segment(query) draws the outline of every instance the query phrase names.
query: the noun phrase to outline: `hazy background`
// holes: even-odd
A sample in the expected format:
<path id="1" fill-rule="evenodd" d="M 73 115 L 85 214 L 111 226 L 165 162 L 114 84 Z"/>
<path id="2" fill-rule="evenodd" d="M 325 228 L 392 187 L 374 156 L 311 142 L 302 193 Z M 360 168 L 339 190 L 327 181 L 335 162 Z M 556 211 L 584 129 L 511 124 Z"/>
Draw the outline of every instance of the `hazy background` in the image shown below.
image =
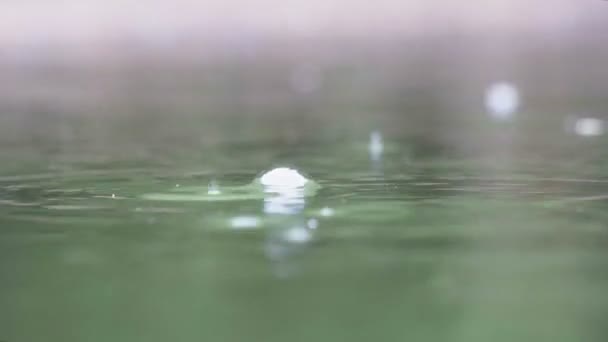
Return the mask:
<path id="1" fill-rule="evenodd" d="M 603 118 L 608 87 L 608 2 L 597 0 L 522 1 L 518 0 L 464 1 L 248 1 L 23 1 L 4 1 L 0 6 L 0 141 L 5 146 L 31 145 L 73 157 L 75 148 L 96 149 L 94 156 L 124 154 L 126 158 L 155 155 L 150 146 L 206 146 L 225 141 L 265 141 L 270 143 L 297 144 L 306 141 L 329 141 L 366 136 L 375 128 L 396 139 L 413 138 L 473 155 L 509 146 L 510 153 L 535 151 L 547 155 L 555 150 L 555 140 L 569 131 L 563 127 L 575 117 Z M 519 91 L 521 104 L 507 126 L 491 121 L 483 97 L 491 85 L 505 81 Z"/>

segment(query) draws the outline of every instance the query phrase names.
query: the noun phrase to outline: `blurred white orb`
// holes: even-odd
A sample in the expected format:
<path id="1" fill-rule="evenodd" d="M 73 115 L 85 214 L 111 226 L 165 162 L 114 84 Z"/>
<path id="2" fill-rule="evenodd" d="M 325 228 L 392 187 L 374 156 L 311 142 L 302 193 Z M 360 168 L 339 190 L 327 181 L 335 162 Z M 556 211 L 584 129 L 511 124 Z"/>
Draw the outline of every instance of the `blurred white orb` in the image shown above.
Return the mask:
<path id="1" fill-rule="evenodd" d="M 267 172 L 261 176 L 260 181 L 261 184 L 266 187 L 277 188 L 300 188 L 304 186 L 308 181 L 308 179 L 299 173 L 297 170 L 289 168 L 284 167 L 280 167 Z"/>
<path id="2" fill-rule="evenodd" d="M 577 135 L 584 136 L 598 136 L 604 134 L 604 124 L 602 120 L 595 118 L 580 118 L 575 121 L 574 127 L 574 131 Z"/>
<path id="3" fill-rule="evenodd" d="M 517 87 L 512 84 L 504 82 L 498 82 L 500 83 L 495 83 L 488 87 L 485 96 L 485 105 L 490 115 L 496 119 L 503 120 L 510 119 L 520 106 L 520 96 Z"/>

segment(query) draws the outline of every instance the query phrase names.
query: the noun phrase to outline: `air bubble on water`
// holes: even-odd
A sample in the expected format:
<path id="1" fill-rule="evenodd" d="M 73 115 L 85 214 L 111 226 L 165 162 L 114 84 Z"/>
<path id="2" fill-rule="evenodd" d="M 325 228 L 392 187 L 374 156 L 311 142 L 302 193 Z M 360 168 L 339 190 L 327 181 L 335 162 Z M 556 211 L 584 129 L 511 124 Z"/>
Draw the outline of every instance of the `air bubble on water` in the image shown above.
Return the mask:
<path id="1" fill-rule="evenodd" d="M 283 167 L 279 167 L 267 172 L 262 175 L 260 179 L 260 183 L 268 189 L 266 190 L 283 189 L 289 189 L 300 188 L 304 186 L 308 181 L 308 179 L 302 175 L 296 170 L 291 168 Z"/>

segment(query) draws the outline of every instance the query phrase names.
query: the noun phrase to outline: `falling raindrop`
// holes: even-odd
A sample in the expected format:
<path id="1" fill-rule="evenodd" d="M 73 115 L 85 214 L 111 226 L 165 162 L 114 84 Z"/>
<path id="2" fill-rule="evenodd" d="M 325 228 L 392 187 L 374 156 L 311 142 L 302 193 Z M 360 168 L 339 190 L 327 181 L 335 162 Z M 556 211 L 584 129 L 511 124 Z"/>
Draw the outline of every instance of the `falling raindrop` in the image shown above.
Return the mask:
<path id="1" fill-rule="evenodd" d="M 507 120 L 513 117 L 513 116 L 520 106 L 520 97 L 519 92 L 516 86 L 510 83 L 504 82 L 491 84 L 487 89 L 485 95 L 485 105 L 489 113 L 494 119 L 501 120 Z"/>
<path id="2" fill-rule="evenodd" d="M 382 135 L 379 131 L 373 131 L 370 135 L 369 145 L 368 146 L 370 157 L 372 160 L 376 161 L 380 159 L 384 150 L 383 136 Z"/>

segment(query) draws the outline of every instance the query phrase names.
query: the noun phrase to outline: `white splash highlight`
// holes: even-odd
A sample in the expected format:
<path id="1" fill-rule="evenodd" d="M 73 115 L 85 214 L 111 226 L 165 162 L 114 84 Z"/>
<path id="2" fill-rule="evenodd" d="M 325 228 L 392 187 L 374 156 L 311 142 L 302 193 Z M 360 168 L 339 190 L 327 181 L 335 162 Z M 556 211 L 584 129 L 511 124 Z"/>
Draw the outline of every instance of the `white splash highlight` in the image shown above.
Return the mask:
<path id="1" fill-rule="evenodd" d="M 297 170 L 289 168 L 284 167 L 280 167 L 267 172 L 261 176 L 260 181 L 262 185 L 271 189 L 292 189 L 301 188 L 305 186 L 308 181 L 308 179 L 299 173 Z"/>

